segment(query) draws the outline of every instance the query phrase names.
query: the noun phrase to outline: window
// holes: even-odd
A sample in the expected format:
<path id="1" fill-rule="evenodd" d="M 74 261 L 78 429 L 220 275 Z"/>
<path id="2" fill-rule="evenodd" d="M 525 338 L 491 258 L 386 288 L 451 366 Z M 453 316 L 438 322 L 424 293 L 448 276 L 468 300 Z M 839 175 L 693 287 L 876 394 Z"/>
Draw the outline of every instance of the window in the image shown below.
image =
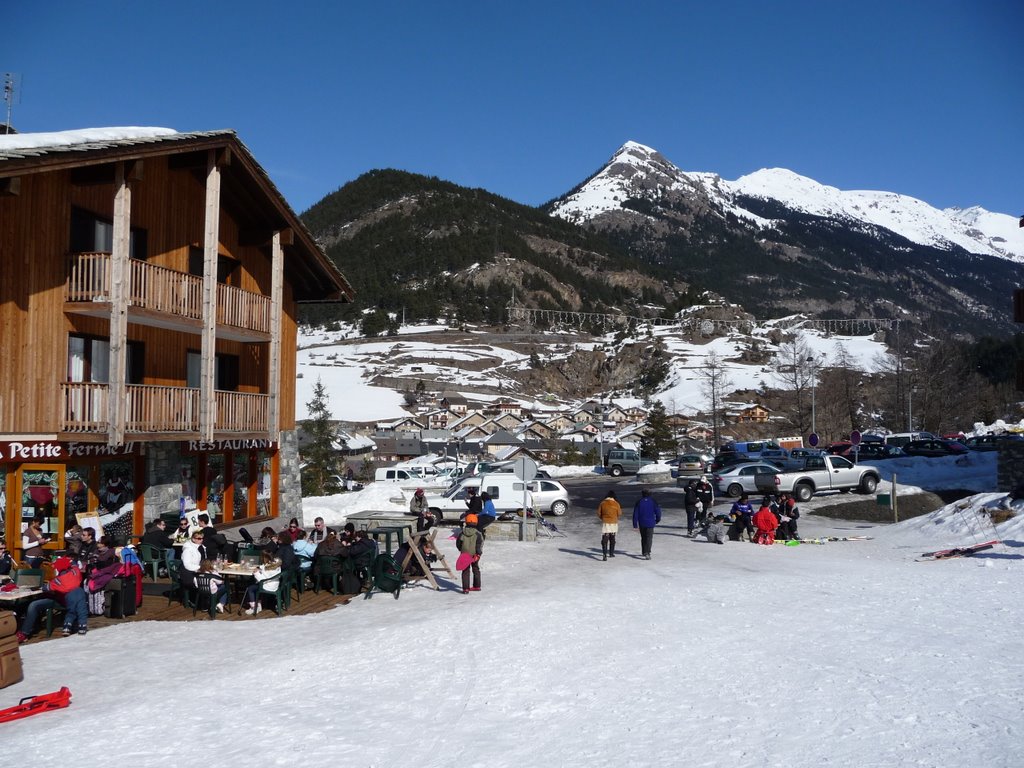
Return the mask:
<path id="1" fill-rule="evenodd" d="M 237 273 L 239 265 L 239 261 L 223 255 L 218 255 L 217 274 L 217 282 L 222 284 L 231 285 L 237 284 Z M 192 245 L 189 249 L 189 273 L 194 276 L 202 277 L 204 273 L 204 249 Z"/>
<path id="2" fill-rule="evenodd" d="M 215 355 L 215 374 L 214 389 L 224 391 L 237 391 L 239 379 L 239 357 L 234 355 L 219 354 Z M 200 388 L 201 382 L 201 353 L 190 349 L 187 353 L 186 370 L 186 386 L 192 388 Z"/>
<path id="3" fill-rule="evenodd" d="M 67 382 L 109 383 L 110 352 L 108 339 L 71 334 L 68 340 L 68 355 Z M 142 383 L 144 370 L 144 348 L 142 342 L 128 340 L 126 348 L 126 363 L 125 382 L 133 384 Z"/>
<path id="4" fill-rule="evenodd" d="M 112 220 L 101 218 L 90 212 L 80 208 L 72 207 L 69 246 L 71 253 L 82 253 L 95 252 L 112 253 L 113 227 Z M 148 234 L 146 229 L 132 227 L 130 231 L 129 256 L 144 261 L 148 256 Z"/>

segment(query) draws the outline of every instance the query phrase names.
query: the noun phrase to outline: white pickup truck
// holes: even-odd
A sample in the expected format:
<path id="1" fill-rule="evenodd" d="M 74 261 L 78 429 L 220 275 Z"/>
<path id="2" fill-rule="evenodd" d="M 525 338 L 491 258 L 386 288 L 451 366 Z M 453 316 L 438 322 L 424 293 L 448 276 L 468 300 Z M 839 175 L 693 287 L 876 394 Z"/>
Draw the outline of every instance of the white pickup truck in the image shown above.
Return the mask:
<path id="1" fill-rule="evenodd" d="M 797 501 L 806 502 L 817 492 L 832 490 L 857 490 L 866 494 L 873 494 L 881 477 L 873 466 L 855 465 L 843 457 L 827 455 L 806 457 L 802 469 L 772 473 L 760 473 L 755 476 L 755 484 L 759 492 L 769 494 L 791 493 Z"/>

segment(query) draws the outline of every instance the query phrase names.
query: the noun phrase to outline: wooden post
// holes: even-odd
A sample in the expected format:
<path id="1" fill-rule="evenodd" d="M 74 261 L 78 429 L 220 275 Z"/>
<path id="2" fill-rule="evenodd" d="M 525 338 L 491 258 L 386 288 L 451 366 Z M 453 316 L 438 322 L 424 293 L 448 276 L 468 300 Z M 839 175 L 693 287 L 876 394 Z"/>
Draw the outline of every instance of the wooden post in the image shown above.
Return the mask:
<path id="1" fill-rule="evenodd" d="M 898 514 L 897 495 L 897 479 L 895 474 L 893 474 L 891 485 L 891 493 L 890 502 L 893 514 L 894 524 L 899 522 Z"/>
<path id="2" fill-rule="evenodd" d="M 220 177 L 216 150 L 210 150 L 208 154 L 204 239 L 203 308 L 203 329 L 201 337 L 200 416 L 200 433 L 203 440 L 212 442 L 216 421 L 216 403 L 215 382 L 216 360 L 217 278 L 220 206 Z"/>
<path id="3" fill-rule="evenodd" d="M 273 232 L 272 245 L 271 322 L 271 338 L 269 346 L 268 375 L 268 393 L 269 397 L 268 428 L 271 440 L 277 442 L 280 436 L 280 383 L 281 329 L 283 294 L 283 263 L 282 234 L 279 229 Z"/>
<path id="4" fill-rule="evenodd" d="M 131 195 L 124 162 L 118 162 L 115 167 L 115 187 L 110 290 L 111 310 L 109 328 L 109 394 L 107 414 L 108 422 L 108 444 L 112 446 L 124 444 L 126 409 L 127 338 L 127 308 L 130 292 L 128 284 L 129 275 Z"/>

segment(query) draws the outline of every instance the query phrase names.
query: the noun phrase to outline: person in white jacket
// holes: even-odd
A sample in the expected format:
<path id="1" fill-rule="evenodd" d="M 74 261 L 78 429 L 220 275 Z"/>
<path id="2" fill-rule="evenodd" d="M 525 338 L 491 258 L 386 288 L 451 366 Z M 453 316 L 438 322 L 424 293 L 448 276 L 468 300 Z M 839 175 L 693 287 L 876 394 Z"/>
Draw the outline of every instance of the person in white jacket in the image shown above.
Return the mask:
<path id="1" fill-rule="evenodd" d="M 203 546 L 204 534 L 198 530 L 193 532 L 190 538 L 183 546 L 181 556 L 181 583 L 186 588 L 194 588 L 194 577 L 199 572 L 202 561 L 206 558 Z"/>
<path id="2" fill-rule="evenodd" d="M 269 579 L 263 588 L 272 590 L 277 588 L 279 583 L 277 579 L 281 573 L 280 565 L 268 551 L 262 551 L 262 564 L 254 570 L 253 575 L 255 582 L 247 588 L 242 603 L 246 615 L 258 614 L 261 610 L 261 604 L 259 597 L 260 583 Z"/>

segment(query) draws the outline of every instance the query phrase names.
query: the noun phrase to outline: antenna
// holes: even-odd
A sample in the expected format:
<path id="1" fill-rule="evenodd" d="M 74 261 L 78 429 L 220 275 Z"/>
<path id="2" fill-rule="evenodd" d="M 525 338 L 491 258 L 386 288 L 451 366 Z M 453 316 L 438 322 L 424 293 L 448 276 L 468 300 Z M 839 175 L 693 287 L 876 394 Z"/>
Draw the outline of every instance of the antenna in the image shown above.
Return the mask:
<path id="1" fill-rule="evenodd" d="M 20 76 L 14 73 L 4 73 L 3 97 L 6 107 L 6 121 L 3 128 L 3 133 L 8 134 L 12 132 L 11 123 L 13 105 L 18 99 L 19 84 Z"/>

